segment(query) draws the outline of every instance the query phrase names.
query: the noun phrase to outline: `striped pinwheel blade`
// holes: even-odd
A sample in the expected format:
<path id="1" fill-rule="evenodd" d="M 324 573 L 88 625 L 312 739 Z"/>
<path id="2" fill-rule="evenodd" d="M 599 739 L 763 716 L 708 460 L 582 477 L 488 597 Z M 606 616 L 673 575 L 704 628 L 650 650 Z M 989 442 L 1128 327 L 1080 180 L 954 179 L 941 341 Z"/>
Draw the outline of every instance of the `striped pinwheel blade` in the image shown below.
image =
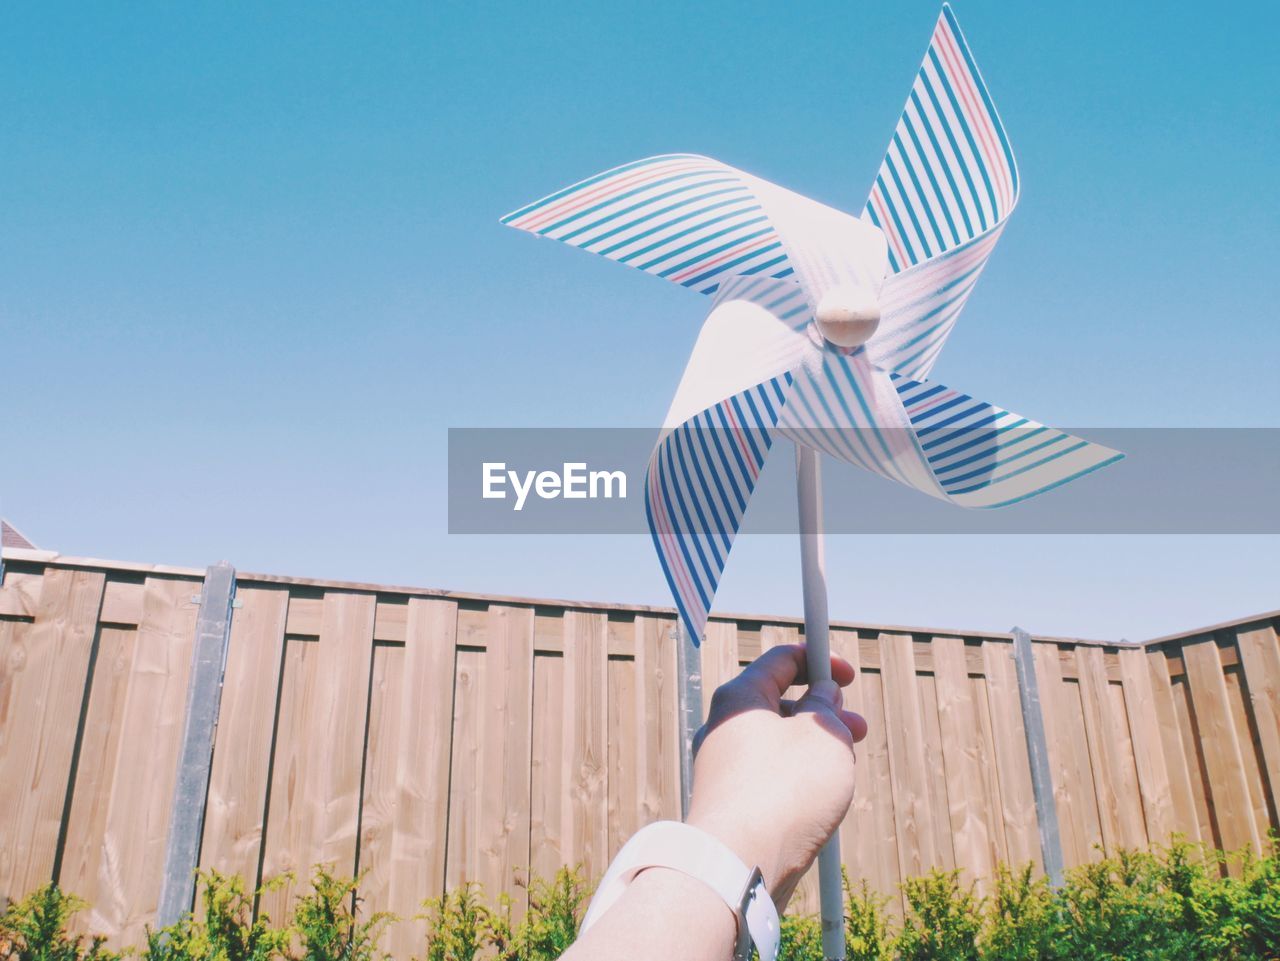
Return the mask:
<path id="1" fill-rule="evenodd" d="M 700 642 L 709 611 L 731 549 L 765 461 L 790 380 L 790 372 L 814 346 L 804 331 L 810 312 L 795 281 L 736 276 L 725 281 L 696 344 L 651 459 L 646 477 L 645 506 L 651 533 L 668 584 L 695 643 Z"/>
<path id="2" fill-rule="evenodd" d="M 856 281 L 878 291 L 888 266 L 884 237 L 873 225 L 706 157 L 682 154 L 656 157 L 617 167 L 554 193 L 501 218 L 505 224 L 595 253 L 702 293 L 713 294 L 725 278 L 737 275 L 782 278 L 794 275 L 814 297 L 833 282 Z"/>
<path id="3" fill-rule="evenodd" d="M 864 215 L 886 234 L 891 273 L 881 294 L 882 326 L 867 348 L 876 365 L 918 379 L 928 374 L 1016 204 L 1019 188 L 1017 168 L 1007 135 L 952 10 L 945 5 L 871 191 Z"/>
<path id="4" fill-rule="evenodd" d="M 1123 458 L 1118 452 L 1046 426 L 937 383 L 915 381 L 875 368 L 861 351 L 848 355 L 825 349 L 818 364 L 810 362 L 795 370 L 775 433 L 962 507 L 991 508 L 1007 506 L 1048 491 Z"/>
<path id="5" fill-rule="evenodd" d="M 1001 508 L 1038 495 L 1123 459 L 1122 453 L 1044 425 L 936 383 L 919 382 L 893 375 L 893 381 L 920 447 L 941 491 L 950 501 L 966 508 Z"/>

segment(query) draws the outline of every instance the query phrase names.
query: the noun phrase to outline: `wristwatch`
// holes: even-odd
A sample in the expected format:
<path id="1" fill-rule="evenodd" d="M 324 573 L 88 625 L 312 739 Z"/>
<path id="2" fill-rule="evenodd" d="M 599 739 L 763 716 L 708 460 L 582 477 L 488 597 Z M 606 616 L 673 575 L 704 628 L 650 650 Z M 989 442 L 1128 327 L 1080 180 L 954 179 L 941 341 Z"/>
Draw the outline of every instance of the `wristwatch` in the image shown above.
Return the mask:
<path id="1" fill-rule="evenodd" d="M 777 910 L 758 867 L 748 868 L 736 854 L 718 839 L 699 829 L 679 822 L 664 821 L 651 824 L 637 832 L 623 847 L 606 872 L 595 893 L 580 930 L 583 934 L 615 903 L 634 878 L 646 868 L 663 867 L 678 871 L 704 883 L 718 895 L 735 915 L 738 929 L 733 961 L 748 961 L 753 943 L 762 961 L 776 961 L 779 947 L 779 919 Z"/>

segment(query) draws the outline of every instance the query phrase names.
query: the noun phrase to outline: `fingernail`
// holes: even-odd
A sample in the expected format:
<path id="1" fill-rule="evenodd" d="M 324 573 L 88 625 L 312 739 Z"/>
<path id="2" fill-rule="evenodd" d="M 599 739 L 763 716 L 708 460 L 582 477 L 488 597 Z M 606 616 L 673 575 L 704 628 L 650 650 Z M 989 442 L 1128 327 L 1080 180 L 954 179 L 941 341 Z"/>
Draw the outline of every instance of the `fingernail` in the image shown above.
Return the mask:
<path id="1" fill-rule="evenodd" d="M 813 685 L 811 689 L 811 693 L 814 697 L 822 700 L 832 705 L 838 705 L 840 702 L 840 689 L 834 680 L 822 680 Z"/>

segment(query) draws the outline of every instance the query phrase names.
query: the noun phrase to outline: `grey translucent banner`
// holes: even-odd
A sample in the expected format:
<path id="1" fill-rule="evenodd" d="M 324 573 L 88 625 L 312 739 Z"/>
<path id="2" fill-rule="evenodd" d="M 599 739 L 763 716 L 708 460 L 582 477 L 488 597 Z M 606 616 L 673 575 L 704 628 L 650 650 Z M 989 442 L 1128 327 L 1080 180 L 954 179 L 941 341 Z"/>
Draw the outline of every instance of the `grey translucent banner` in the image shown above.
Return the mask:
<path id="1" fill-rule="evenodd" d="M 967 510 L 831 457 L 824 457 L 825 529 L 831 533 L 984 534 L 1280 534 L 1280 428 L 1070 428 L 1068 433 L 1123 453 L 1126 458 L 1041 495 L 997 510 Z M 655 428 L 450 428 L 449 433 L 449 533 L 458 534 L 648 534 L 644 496 L 647 468 L 659 431 Z M 1034 448 L 1043 438 L 1006 433 L 999 454 L 984 456 L 982 438 L 969 427 L 930 436 L 934 451 L 972 444 L 972 453 L 950 457 L 946 476 L 952 492 L 976 489 L 1044 458 L 1044 453 L 1013 455 Z M 776 437 L 743 522 L 743 533 L 795 533 L 797 529 L 792 442 Z M 705 465 L 720 457 L 734 470 L 751 470 L 744 457 L 762 439 L 720 429 L 702 429 L 686 437 L 691 449 L 705 452 Z M 865 430 L 827 429 L 822 437 L 832 450 L 864 451 L 875 445 L 892 449 L 897 439 Z M 719 521 L 691 510 L 675 518 L 679 530 L 715 534 Z M 710 499 L 737 500 L 733 485 L 721 477 L 722 491 L 708 469 L 703 476 L 690 475 L 689 483 L 707 485 Z"/>

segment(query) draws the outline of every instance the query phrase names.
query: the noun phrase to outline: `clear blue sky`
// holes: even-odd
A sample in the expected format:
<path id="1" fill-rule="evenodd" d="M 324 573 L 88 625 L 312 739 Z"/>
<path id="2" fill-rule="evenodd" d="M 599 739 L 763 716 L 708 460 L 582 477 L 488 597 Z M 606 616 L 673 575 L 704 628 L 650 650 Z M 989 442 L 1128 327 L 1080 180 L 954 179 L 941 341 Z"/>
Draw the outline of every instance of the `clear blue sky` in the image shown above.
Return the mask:
<path id="1" fill-rule="evenodd" d="M 847 210 L 860 208 L 939 10 L 929 3 L 546 3 L 30 5 L 9 11 L 0 43 L 0 192 L 0 509 L 41 545 L 83 555 L 200 566 L 225 556 L 241 569 L 542 596 L 669 604 L 648 538 L 469 538 L 447 536 L 444 497 L 447 426 L 650 426 L 663 416 L 706 307 L 704 299 L 583 254 L 499 227 L 498 216 L 546 191 L 618 163 L 669 150 L 705 153 Z M 935 372 L 938 379 L 1054 425 L 1280 425 L 1280 194 L 1275 161 L 1280 152 L 1280 6 L 1273 4 L 969 3 L 955 5 L 1017 150 L 1024 186 L 1020 207 Z M 833 538 L 829 550 L 835 616 L 868 621 L 1136 638 L 1280 606 L 1280 547 L 1275 538 Z M 799 611 L 795 544 L 773 536 L 743 541 L 728 568 L 717 610 Z"/>

